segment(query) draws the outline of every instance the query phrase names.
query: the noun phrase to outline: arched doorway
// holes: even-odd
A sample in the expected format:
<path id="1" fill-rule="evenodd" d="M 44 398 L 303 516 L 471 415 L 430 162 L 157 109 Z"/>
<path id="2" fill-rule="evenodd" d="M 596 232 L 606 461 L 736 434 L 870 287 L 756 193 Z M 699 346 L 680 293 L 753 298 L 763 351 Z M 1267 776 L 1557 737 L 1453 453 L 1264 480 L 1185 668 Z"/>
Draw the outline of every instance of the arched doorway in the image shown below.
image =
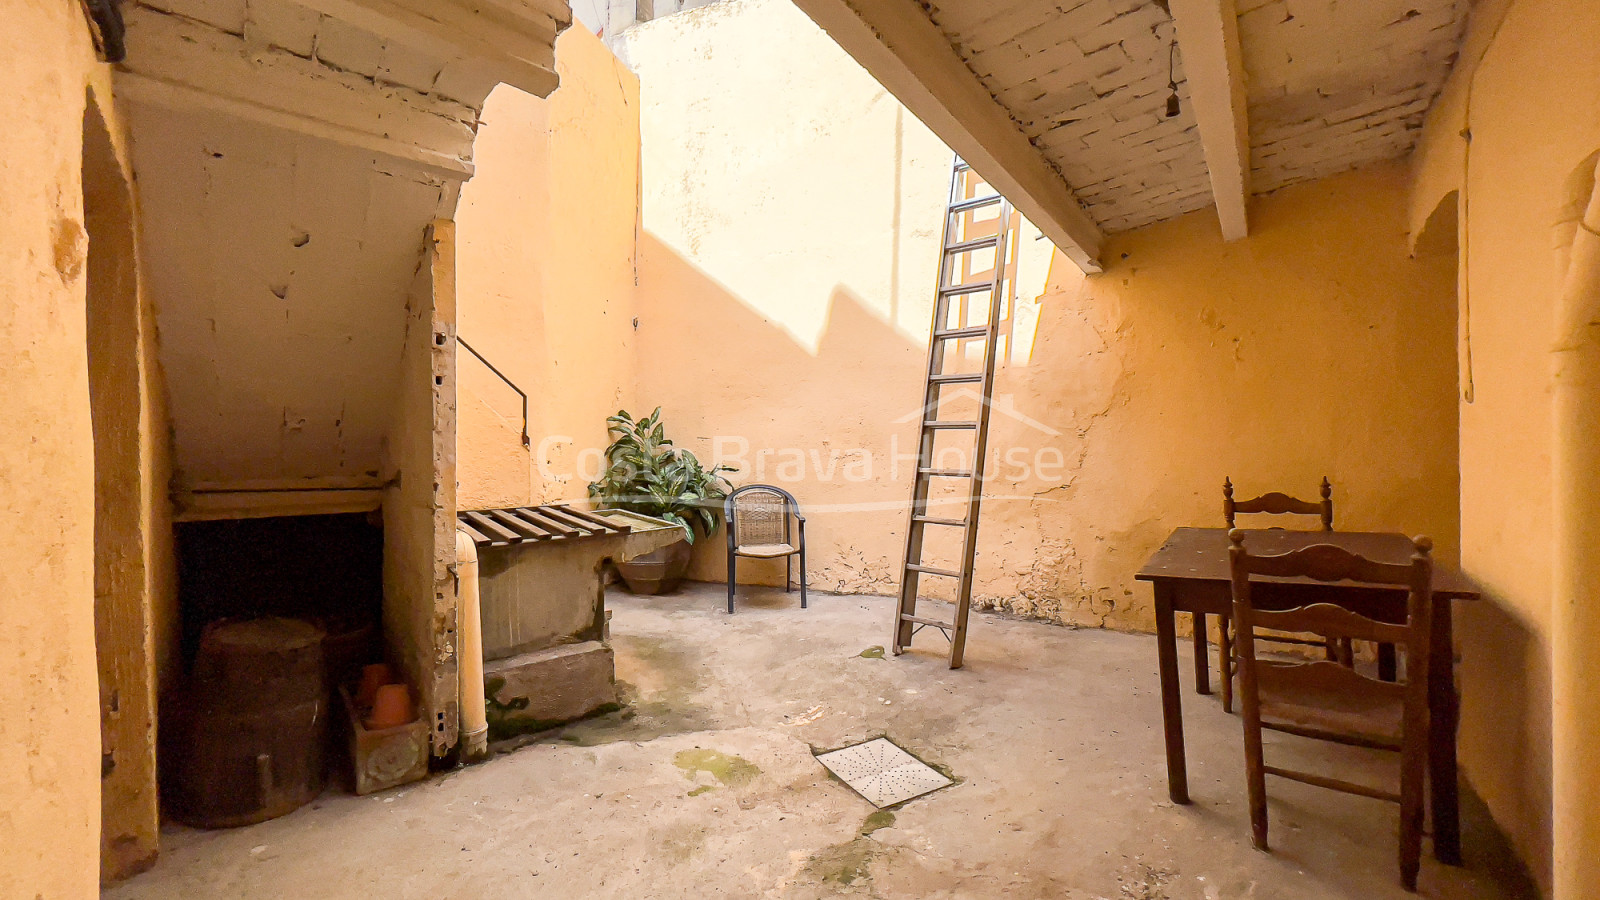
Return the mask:
<path id="1" fill-rule="evenodd" d="M 83 206 L 88 245 L 86 268 L 86 337 L 94 459 L 94 607 L 101 718 L 102 880 L 114 880 L 145 868 L 155 859 L 159 826 L 155 768 L 155 670 L 150 543 L 154 528 L 150 490 L 153 473 L 146 437 L 149 427 L 131 189 L 97 99 L 90 91 L 83 122 Z"/>

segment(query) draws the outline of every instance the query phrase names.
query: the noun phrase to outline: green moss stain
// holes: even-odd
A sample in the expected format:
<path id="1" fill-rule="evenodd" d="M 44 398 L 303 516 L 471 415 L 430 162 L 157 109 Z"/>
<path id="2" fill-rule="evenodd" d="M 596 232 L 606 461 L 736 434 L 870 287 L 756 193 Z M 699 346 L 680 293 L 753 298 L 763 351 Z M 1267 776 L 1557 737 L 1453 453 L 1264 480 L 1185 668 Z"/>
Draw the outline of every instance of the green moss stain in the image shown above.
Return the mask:
<path id="1" fill-rule="evenodd" d="M 714 790 L 713 785 L 703 785 L 688 792 L 686 796 L 693 797 L 698 796 Z"/>
<path id="2" fill-rule="evenodd" d="M 880 829 L 894 826 L 896 822 L 896 814 L 889 810 L 879 810 L 869 815 L 864 822 L 859 833 L 863 837 L 867 836 Z"/>
<path id="3" fill-rule="evenodd" d="M 757 766 L 740 757 L 714 750 L 697 748 L 678 752 L 674 758 L 674 764 L 685 771 L 685 777 L 693 779 L 698 772 L 706 772 L 726 787 L 739 788 L 752 782 L 761 771 Z"/>
<path id="4" fill-rule="evenodd" d="M 486 717 L 490 741 L 502 741 L 517 737 L 546 731 L 574 721 L 604 716 L 623 708 L 617 703 L 604 704 L 575 720 L 546 720 L 524 713 L 530 702 L 527 697 L 512 697 L 503 702 L 496 698 L 506 685 L 506 678 L 497 676 L 486 680 Z"/>
<path id="5" fill-rule="evenodd" d="M 829 847 L 816 853 L 808 860 L 804 873 L 810 880 L 841 887 L 871 880 L 871 863 L 880 851 L 879 845 L 871 839 L 858 838 L 849 842 Z"/>
<path id="6" fill-rule="evenodd" d="M 885 655 L 885 648 L 882 646 L 874 646 L 862 651 L 858 656 L 862 658 L 873 659 L 883 659 Z"/>

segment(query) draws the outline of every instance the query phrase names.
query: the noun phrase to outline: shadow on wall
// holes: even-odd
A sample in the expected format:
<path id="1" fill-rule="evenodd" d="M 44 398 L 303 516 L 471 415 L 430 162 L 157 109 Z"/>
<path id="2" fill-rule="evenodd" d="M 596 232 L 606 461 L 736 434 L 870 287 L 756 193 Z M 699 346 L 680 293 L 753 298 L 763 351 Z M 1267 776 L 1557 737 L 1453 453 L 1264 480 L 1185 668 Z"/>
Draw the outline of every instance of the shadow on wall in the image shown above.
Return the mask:
<path id="1" fill-rule="evenodd" d="M 1220 242 L 1213 216 L 1203 212 L 1112 239 L 1105 274 L 1085 280 L 1057 253 L 1039 314 L 1032 362 L 1003 368 L 996 381 L 987 499 L 983 511 L 975 591 L 981 603 L 1064 622 L 1147 630 L 1150 601 L 1131 576 L 1175 526 L 1220 523 L 1220 483 L 1226 473 L 1246 490 L 1312 492 L 1323 474 L 1334 480 L 1341 528 L 1431 533 L 1449 557 L 1457 544 L 1453 257 L 1412 259 L 1405 242 L 1403 165 L 1384 164 L 1260 198 L 1254 235 L 1233 245 Z M 669 431 L 683 446 L 740 466 L 735 482 L 770 481 L 789 488 L 806 508 L 814 584 L 823 591 L 886 591 L 896 584 L 927 350 L 873 313 L 869 302 L 839 284 L 814 300 L 827 315 L 814 355 L 741 297 L 653 234 L 641 236 L 640 407 L 662 406 Z M 725 577 L 721 536 L 697 552 L 691 577 L 715 581 Z M 931 562 L 954 562 L 958 531 L 928 549 Z M 781 563 L 751 573 L 751 578 L 780 584 Z M 937 264 L 937 238 L 928 239 L 928 268 Z M 785 262 L 759 241 L 750 250 Z"/>
<path id="2" fill-rule="evenodd" d="M 894 328 L 847 287 L 836 285 L 825 301 L 824 325 L 815 354 L 739 296 L 650 233 L 641 237 L 641 268 L 649 298 L 641 327 L 640 406 L 662 405 L 670 436 L 699 455 L 737 466 L 733 484 L 775 483 L 794 491 L 807 514 L 812 583 L 817 589 L 845 593 L 889 592 L 896 588 L 919 433 L 927 346 Z M 1092 568 L 1115 570 L 1121 577 L 1098 589 L 1089 588 L 1074 537 L 1087 527 L 1065 508 L 1088 453 L 1088 436 L 1098 419 L 1128 400 L 1123 358 L 1115 349 L 1117 322 L 1082 291 L 1083 275 L 1059 253 L 1053 255 L 1034 342 L 1045 351 L 1017 355 L 1033 362 L 1000 364 L 992 407 L 988 489 L 983 510 L 976 592 L 981 604 L 1063 621 L 1103 624 L 1118 610 L 1132 609 L 1132 570 L 1164 537 L 1154 513 L 1139 518 L 1137 534 L 1095 535 Z M 689 577 L 715 582 L 726 578 L 726 536 L 721 533 L 697 547 Z M 955 432 L 935 445 L 936 464 L 945 469 L 970 466 L 970 432 Z M 959 530 L 929 531 L 924 556 L 935 564 L 954 565 L 959 556 Z M 947 387 L 938 418 L 971 420 L 976 410 L 976 391 Z M 784 562 L 751 560 L 740 565 L 741 582 L 782 585 Z M 933 491 L 930 513 L 960 518 L 962 482 L 948 481 Z M 974 343 L 947 370 L 974 371 L 982 345 Z M 923 593 L 948 599 L 952 584 L 927 578 Z M 1149 484 L 1133 472 L 1106 471 L 1095 476 Z"/>
<path id="3" fill-rule="evenodd" d="M 1532 628 L 1498 599 L 1487 595 L 1481 602 L 1457 604 L 1456 636 L 1460 657 L 1458 670 L 1462 699 L 1460 741 L 1462 765 L 1474 791 L 1486 800 L 1504 832 L 1518 836 L 1548 831 L 1551 818 L 1551 686 L 1548 647 Z M 1517 848 L 1533 866 L 1549 866 L 1533 847 L 1522 845 Z M 1487 862 L 1514 872 L 1517 864 L 1504 858 Z M 1499 847 L 1497 839 L 1480 846 Z"/>
<path id="4" fill-rule="evenodd" d="M 649 304 L 640 319 L 640 406 L 662 406 L 668 432 L 680 446 L 738 467 L 733 483 L 776 483 L 793 489 L 806 513 L 812 584 L 822 590 L 846 592 L 882 591 L 894 583 L 911 472 L 903 460 L 896 471 L 890 452 L 892 442 L 915 454 L 916 425 L 896 422 L 918 406 L 925 349 L 909 341 L 842 286 L 827 297 L 826 326 L 815 354 L 653 235 L 641 235 L 641 270 L 648 274 Z M 725 535 L 722 531 L 697 547 L 689 577 L 716 582 L 726 577 Z M 740 580 L 775 585 L 783 583 L 783 561 L 742 561 Z"/>

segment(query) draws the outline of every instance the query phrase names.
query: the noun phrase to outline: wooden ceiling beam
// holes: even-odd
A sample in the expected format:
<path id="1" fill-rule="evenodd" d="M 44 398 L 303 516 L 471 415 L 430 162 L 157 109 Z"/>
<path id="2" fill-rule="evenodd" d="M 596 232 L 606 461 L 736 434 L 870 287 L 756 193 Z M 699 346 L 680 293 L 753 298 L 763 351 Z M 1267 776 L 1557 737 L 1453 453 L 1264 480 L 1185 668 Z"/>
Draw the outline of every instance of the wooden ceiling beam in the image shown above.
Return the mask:
<path id="1" fill-rule="evenodd" d="M 1083 209 L 1071 187 L 1030 141 L 1017 123 L 983 85 L 915 0 L 794 0 L 802 9 L 891 93 L 1027 217 L 1068 257 L 1088 274 L 1101 271 L 1099 256 L 1105 235 Z"/>
<path id="2" fill-rule="evenodd" d="M 1175 24 L 1192 105 L 1210 177 L 1217 213 L 1225 241 L 1234 241 L 1248 234 L 1247 205 L 1250 194 L 1250 152 L 1244 72 L 1241 56 L 1235 0 L 1170 0 L 1170 8 Z"/>

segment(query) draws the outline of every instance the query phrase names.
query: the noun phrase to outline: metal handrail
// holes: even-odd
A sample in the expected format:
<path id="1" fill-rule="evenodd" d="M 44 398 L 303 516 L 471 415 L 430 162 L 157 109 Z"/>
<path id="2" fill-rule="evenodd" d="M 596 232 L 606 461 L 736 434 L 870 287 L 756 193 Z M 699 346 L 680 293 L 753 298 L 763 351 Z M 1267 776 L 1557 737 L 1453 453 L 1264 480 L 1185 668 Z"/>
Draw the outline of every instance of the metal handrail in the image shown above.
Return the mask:
<path id="1" fill-rule="evenodd" d="M 521 437 L 521 442 L 524 447 L 532 446 L 528 428 L 528 395 L 491 363 L 480 353 L 458 335 L 457 340 L 458 344 L 478 359 L 494 374 L 521 397 L 523 426 Z"/>

